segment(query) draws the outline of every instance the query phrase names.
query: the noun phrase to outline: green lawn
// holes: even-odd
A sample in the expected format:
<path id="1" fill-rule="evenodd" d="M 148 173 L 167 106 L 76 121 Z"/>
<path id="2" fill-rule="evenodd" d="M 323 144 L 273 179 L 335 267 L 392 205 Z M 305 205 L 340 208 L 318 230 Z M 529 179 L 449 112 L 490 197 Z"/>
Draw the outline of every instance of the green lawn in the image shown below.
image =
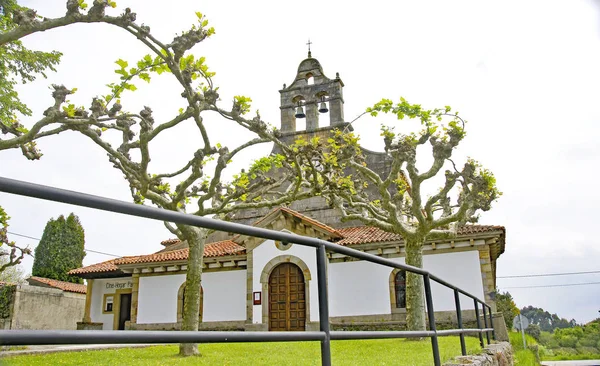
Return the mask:
<path id="1" fill-rule="evenodd" d="M 257 343 L 205 344 L 200 346 L 202 357 L 184 358 L 177 356 L 178 349 L 176 345 L 128 349 L 123 349 L 17 356 L 0 359 L 1 365 L 151 365 L 297 365 L 320 365 L 320 344 L 316 342 L 294 342 L 292 343 Z M 418 365 L 429 366 L 433 364 L 430 341 L 411 341 L 395 340 L 366 340 L 336 341 L 332 342 L 332 365 Z M 439 339 L 442 363 L 460 354 L 460 343 L 458 337 L 444 337 Z M 467 349 L 468 353 L 476 353 L 480 351 L 478 340 L 472 337 L 466 337 Z"/>
<path id="2" fill-rule="evenodd" d="M 518 332 L 509 332 L 510 342 L 513 348 L 514 353 L 515 365 L 520 366 L 535 366 L 540 365 L 535 354 L 531 349 L 524 349 L 523 346 L 522 335 Z M 526 334 L 526 341 L 528 346 L 533 345 L 537 345 L 537 341 L 532 337 Z"/>

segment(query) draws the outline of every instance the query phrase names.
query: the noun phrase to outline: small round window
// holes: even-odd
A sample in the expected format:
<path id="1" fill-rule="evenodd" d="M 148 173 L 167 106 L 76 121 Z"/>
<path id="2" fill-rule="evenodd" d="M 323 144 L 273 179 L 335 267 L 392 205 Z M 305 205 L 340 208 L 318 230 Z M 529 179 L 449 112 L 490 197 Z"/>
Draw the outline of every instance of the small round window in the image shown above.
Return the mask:
<path id="1" fill-rule="evenodd" d="M 286 243 L 279 241 L 275 241 L 275 245 L 279 250 L 284 251 L 289 249 L 293 245 L 290 243 Z"/>

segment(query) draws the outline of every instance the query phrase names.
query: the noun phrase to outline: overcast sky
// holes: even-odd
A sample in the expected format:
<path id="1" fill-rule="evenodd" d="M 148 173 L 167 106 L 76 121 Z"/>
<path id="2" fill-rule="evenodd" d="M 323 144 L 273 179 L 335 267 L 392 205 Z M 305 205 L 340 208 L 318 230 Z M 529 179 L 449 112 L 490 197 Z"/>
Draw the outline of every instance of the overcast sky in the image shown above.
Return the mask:
<path id="1" fill-rule="evenodd" d="M 345 119 L 350 121 L 382 97 L 397 100 L 400 96 L 429 108 L 450 105 L 469 121 L 467 138 L 460 147 L 459 157 L 474 157 L 495 173 L 503 197 L 482 218 L 480 223 L 506 226 L 507 234 L 506 252 L 498 259 L 497 276 L 600 270 L 600 242 L 596 229 L 600 199 L 597 186 L 600 148 L 597 142 L 600 131 L 600 1 L 407 1 L 331 2 L 187 1 L 156 2 L 118 0 L 118 14 L 128 5 L 138 14 L 137 21 L 149 25 L 153 34 L 166 43 L 195 21 L 195 10 L 204 13 L 216 29 L 216 35 L 192 50 L 196 56 L 206 56 L 226 107 L 234 95 L 249 95 L 265 120 L 279 126 L 279 90 L 294 79 L 299 62 L 306 57 L 306 39 L 312 40 L 312 55 L 320 61 L 327 76 L 333 78 L 338 71 L 344 83 Z M 71 101 L 89 106 L 92 95 L 107 94 L 105 84 L 116 80 L 114 60 L 121 58 L 133 63 L 149 52 L 125 31 L 104 25 L 85 24 L 26 37 L 26 46 L 49 51 L 55 49 L 65 53 L 57 73 L 21 88 L 21 97 L 38 117 L 52 102 L 48 86 L 53 82 L 80 89 Z M 130 201 L 128 186 L 99 148 L 72 132 L 38 142 L 44 154 L 42 161 L 28 162 L 17 150 L 0 153 L 0 175 Z M 123 255 L 145 254 L 161 249 L 159 242 L 172 236 L 161 223 L 0 193 L 0 203 L 12 217 L 10 231 L 40 238 L 48 218 L 75 211 L 85 227 L 87 249 Z M 518 289 L 512 287 L 600 282 L 600 274 L 512 279 L 498 279 L 499 289 L 510 291 L 519 307 L 533 305 L 584 323 L 600 316 L 600 285 L 591 285 Z M 135 111 L 150 105 L 158 122 L 173 116 L 183 104 L 178 86 L 167 77 L 162 77 L 123 98 L 124 109 Z M 153 167 L 157 170 L 189 159 L 199 137 L 192 126 L 161 138 L 153 147 Z M 381 151 L 380 120 L 365 116 L 353 124 L 366 148 Z M 216 117 L 208 123 L 215 140 L 232 147 L 247 139 L 248 135 Z M 64 0 L 39 0 L 22 2 L 48 18 L 64 14 Z M 245 161 L 235 161 L 240 166 L 270 151 L 270 145 L 253 149 Z M 88 252 L 83 264 L 91 264 L 112 258 Z M 21 244 L 37 245 L 36 241 L 12 236 Z M 32 260 L 25 260 L 24 268 L 30 272 Z M 34 119 L 24 119 L 30 127 Z"/>

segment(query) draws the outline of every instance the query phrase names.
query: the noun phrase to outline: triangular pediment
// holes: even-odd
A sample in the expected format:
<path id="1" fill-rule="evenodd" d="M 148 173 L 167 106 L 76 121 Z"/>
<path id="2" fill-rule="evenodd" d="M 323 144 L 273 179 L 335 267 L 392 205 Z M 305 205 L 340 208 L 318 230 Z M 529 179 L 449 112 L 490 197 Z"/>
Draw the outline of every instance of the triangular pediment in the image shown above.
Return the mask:
<path id="1" fill-rule="evenodd" d="M 280 207 L 273 210 L 261 219 L 254 223 L 253 226 L 267 229 L 280 231 L 285 230 L 300 235 L 312 237 L 330 241 L 340 240 L 343 236 L 337 230 L 316 220 L 285 207 Z M 240 245 L 246 247 L 247 251 L 251 250 L 261 244 L 265 239 L 253 237 L 245 235 L 237 235 L 231 240 Z"/>

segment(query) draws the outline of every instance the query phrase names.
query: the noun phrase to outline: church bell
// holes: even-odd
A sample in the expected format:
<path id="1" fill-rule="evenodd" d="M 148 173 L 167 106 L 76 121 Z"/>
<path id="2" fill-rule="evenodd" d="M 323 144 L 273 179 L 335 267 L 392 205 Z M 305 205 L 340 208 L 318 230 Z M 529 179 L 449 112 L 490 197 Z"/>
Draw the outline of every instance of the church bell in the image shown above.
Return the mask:
<path id="1" fill-rule="evenodd" d="M 325 102 L 323 101 L 322 103 L 321 101 L 320 108 L 317 110 L 321 113 L 327 113 L 329 111 Z"/>
<path id="2" fill-rule="evenodd" d="M 297 109 L 296 110 L 295 117 L 298 118 L 305 118 L 306 116 L 305 114 L 302 106 L 298 105 Z"/>

